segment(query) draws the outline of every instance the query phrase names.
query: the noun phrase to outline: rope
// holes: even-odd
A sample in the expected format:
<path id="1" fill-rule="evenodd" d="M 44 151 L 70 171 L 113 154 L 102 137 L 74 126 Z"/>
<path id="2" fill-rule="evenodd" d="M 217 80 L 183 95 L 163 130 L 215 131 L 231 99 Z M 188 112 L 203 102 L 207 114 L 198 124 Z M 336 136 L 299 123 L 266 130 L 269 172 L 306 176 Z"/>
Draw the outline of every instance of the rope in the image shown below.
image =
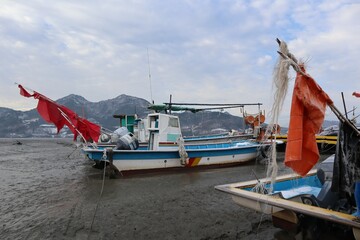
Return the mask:
<path id="1" fill-rule="evenodd" d="M 73 153 L 79 149 L 79 148 L 77 145 L 74 150 L 69 154 L 68 154 L 67 158 L 70 159 L 70 157 Z"/>
<path id="2" fill-rule="evenodd" d="M 278 170 L 277 158 L 276 147 L 276 135 L 277 134 L 273 135 L 274 127 L 279 125 L 279 116 L 282 109 L 285 98 L 288 90 L 289 82 L 289 69 L 291 65 L 296 71 L 301 72 L 301 70 L 294 55 L 289 52 L 287 45 L 284 41 L 277 40 L 279 47 L 279 57 L 275 66 L 273 74 L 273 83 L 274 99 L 272 107 L 270 111 L 270 121 L 267 127 L 265 134 L 265 139 L 269 139 L 272 135 L 271 144 L 268 156 L 270 156 L 269 163 L 267 166 L 267 177 L 271 177 L 271 182 L 269 192 L 270 194 L 273 190 L 273 185 L 277 176 Z"/>
<path id="3" fill-rule="evenodd" d="M 179 147 L 179 151 L 180 159 L 182 165 L 186 165 L 186 160 L 188 157 L 188 155 L 185 149 L 184 139 L 181 137 L 180 137 L 177 142 L 178 142 Z"/>
<path id="4" fill-rule="evenodd" d="M 91 224 L 90 228 L 90 232 L 92 232 L 92 229 L 95 218 L 100 201 L 103 193 L 105 180 L 106 166 L 106 149 L 104 149 L 104 154 L 103 152 L 102 160 L 100 161 L 104 161 L 104 168 L 102 181 L 102 185 L 100 193 L 95 209 Z M 89 240 L 90 235 L 89 233 L 88 238 Z"/>
<path id="5" fill-rule="evenodd" d="M 297 61 L 293 55 L 289 51 L 286 43 L 282 41 L 278 40 L 279 46 L 279 51 L 278 51 L 280 55 L 274 69 L 273 76 L 273 83 L 274 99 L 272 107 L 270 111 L 270 121 L 267 127 L 265 134 L 265 138 L 268 139 L 272 134 L 274 127 L 275 126 L 279 125 L 279 117 L 288 89 L 289 81 L 289 77 L 288 75 L 290 66 L 296 65 Z M 272 154 L 267 154 L 270 156 L 269 163 L 267 166 L 267 176 L 271 178 L 271 182 L 269 192 L 271 193 L 273 189 L 273 184 L 277 175 L 278 171 L 277 159 L 276 148 L 276 135 L 273 135 L 272 142 L 268 151 Z M 280 56 L 289 56 L 285 58 Z"/>

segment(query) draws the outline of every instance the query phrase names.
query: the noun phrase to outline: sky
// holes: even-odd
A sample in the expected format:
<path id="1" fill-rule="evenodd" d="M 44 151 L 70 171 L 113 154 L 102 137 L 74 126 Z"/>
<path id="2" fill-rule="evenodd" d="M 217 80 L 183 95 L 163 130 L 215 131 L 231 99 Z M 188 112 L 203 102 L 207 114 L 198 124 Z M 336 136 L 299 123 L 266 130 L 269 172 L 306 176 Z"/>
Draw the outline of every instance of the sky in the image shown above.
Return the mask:
<path id="1" fill-rule="evenodd" d="M 21 97 L 15 82 L 55 100 L 73 94 L 81 95 L 92 103 L 113 98 L 123 94 L 138 97 L 159 104 L 169 101 L 171 94 L 173 102 L 216 103 L 263 103 L 262 108 L 268 117 L 274 98 L 273 71 L 278 58 L 276 37 L 286 42 L 290 51 L 299 59 L 305 61 L 308 72 L 329 96 L 340 111 L 344 112 L 344 101 L 347 111 L 360 106 L 360 98 L 353 97 L 352 93 L 360 90 L 360 1 L 320 1 L 256 0 L 252 1 L 230 0 L 131 0 L 123 1 L 99 0 L 56 1 L 34 0 L 0 0 L 0 107 L 24 110 L 35 108 L 38 101 Z M 296 73 L 290 69 L 290 84 L 279 120 L 281 126 L 288 126 L 292 92 Z M 325 119 L 337 120 L 328 108 Z M 248 113 L 254 113 L 258 110 L 250 107 L 245 109 Z M 233 109 L 230 113 L 241 116 L 239 109 Z M 355 109 L 355 116 L 360 114 L 360 109 Z"/>

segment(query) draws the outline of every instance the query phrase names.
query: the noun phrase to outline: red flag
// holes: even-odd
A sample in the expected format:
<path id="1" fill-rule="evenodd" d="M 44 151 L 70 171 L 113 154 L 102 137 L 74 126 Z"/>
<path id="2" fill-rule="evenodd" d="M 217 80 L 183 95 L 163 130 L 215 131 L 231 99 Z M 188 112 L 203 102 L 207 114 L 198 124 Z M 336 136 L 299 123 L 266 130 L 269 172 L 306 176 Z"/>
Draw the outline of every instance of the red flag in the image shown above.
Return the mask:
<path id="1" fill-rule="evenodd" d="M 316 141 L 316 136 L 322 125 L 324 118 L 326 108 L 326 104 L 332 104 L 332 100 L 328 96 L 315 81 L 311 76 L 298 73 L 296 79 L 293 93 L 287 144 L 285 156 L 285 165 L 293 169 L 297 173 L 303 176 L 316 164 L 319 159 L 319 153 Z M 302 71 L 305 72 L 305 70 L 302 65 Z"/>
<path id="2" fill-rule="evenodd" d="M 352 95 L 358 98 L 360 98 L 360 93 L 356 92 L 352 92 L 354 93 Z"/>
<path id="3" fill-rule="evenodd" d="M 101 127 L 85 119 L 80 118 L 76 113 L 66 107 L 61 105 L 39 93 L 35 92 L 33 94 L 29 94 L 20 84 L 19 86 L 21 95 L 27 97 L 33 97 L 39 100 L 38 102 L 37 109 L 42 118 L 46 121 L 53 124 L 57 127 L 58 133 L 64 126 L 64 125 L 68 126 L 70 130 L 74 133 L 74 141 L 78 135 L 78 130 L 81 134 L 87 141 L 92 140 L 97 142 L 100 135 Z"/>
<path id="4" fill-rule="evenodd" d="M 97 125 L 85 119 L 81 118 L 79 118 L 76 126 L 77 128 L 82 134 L 85 139 L 92 139 L 97 142 L 99 137 L 100 129 L 101 131 L 100 126 Z M 74 136 L 75 139 L 77 137 L 77 133 L 75 133 Z"/>
<path id="5" fill-rule="evenodd" d="M 20 94 L 25 97 L 31 97 L 35 94 L 30 94 L 22 87 L 23 86 L 19 84 L 18 86 L 20 89 Z"/>
<path id="6" fill-rule="evenodd" d="M 56 102 L 50 101 L 45 97 L 39 93 L 35 92 L 33 97 L 39 100 L 38 102 L 37 109 L 39 113 L 46 122 L 53 123 L 57 128 L 58 132 L 63 128 L 66 122 L 66 119 L 62 116 L 60 111 L 58 109 L 60 106 L 55 103 Z"/>

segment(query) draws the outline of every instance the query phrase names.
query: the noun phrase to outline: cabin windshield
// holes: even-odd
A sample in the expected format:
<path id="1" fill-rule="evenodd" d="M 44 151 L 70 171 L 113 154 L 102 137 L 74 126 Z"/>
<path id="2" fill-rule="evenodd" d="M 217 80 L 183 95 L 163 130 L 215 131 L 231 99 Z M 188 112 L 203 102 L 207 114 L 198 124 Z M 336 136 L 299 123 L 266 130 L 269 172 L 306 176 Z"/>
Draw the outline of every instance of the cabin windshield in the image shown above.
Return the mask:
<path id="1" fill-rule="evenodd" d="M 168 126 L 170 127 L 174 127 L 178 128 L 179 127 L 179 123 L 177 118 L 169 118 Z"/>

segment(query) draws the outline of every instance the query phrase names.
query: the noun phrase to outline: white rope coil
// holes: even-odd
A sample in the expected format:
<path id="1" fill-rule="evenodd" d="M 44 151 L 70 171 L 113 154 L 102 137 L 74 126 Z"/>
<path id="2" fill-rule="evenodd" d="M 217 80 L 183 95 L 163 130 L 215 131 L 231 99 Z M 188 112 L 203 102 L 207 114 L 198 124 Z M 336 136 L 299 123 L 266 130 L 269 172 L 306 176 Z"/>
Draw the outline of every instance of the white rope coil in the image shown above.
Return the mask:
<path id="1" fill-rule="evenodd" d="M 185 149 L 184 139 L 181 137 L 180 137 L 177 142 L 179 147 L 179 151 L 180 159 L 182 165 L 186 165 L 186 161 L 188 157 L 188 155 Z"/>

